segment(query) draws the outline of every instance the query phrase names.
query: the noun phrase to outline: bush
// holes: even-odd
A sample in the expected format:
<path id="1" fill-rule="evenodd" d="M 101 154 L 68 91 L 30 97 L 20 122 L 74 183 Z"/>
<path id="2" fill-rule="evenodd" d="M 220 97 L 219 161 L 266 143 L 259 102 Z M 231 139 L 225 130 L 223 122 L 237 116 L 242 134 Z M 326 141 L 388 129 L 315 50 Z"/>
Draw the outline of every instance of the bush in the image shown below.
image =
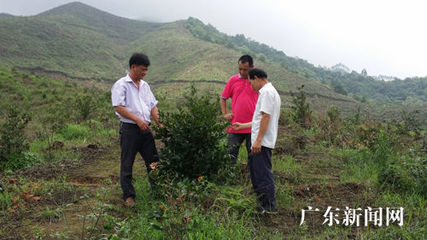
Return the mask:
<path id="1" fill-rule="evenodd" d="M 298 88 L 299 93 L 295 95 L 292 91 L 291 94 L 292 98 L 293 96 L 292 103 L 293 101 L 293 106 L 291 106 L 292 110 L 292 116 L 294 121 L 299 124 L 304 128 L 308 128 L 311 118 L 312 111 L 311 110 L 308 103 L 306 103 L 306 94 L 303 90 L 304 86 L 303 84 L 302 86 Z"/>
<path id="2" fill-rule="evenodd" d="M 186 100 L 184 104 L 178 107 L 178 111 L 174 113 L 161 114 L 162 122 L 165 128 L 157 129 L 157 138 L 161 139 L 165 146 L 160 152 L 161 162 L 161 171 L 170 173 L 179 177 L 195 178 L 199 176 L 205 176 L 210 177 L 218 173 L 219 169 L 227 165 L 230 161 L 225 141 L 225 129 L 228 123 L 219 122 L 220 109 L 218 101 L 212 101 L 210 96 L 198 96 L 194 87 L 192 85 L 190 93 L 185 96 Z"/>
<path id="3" fill-rule="evenodd" d="M 422 123 L 418 118 L 419 111 L 417 110 L 411 112 L 407 112 L 403 109 L 400 114 L 401 122 L 397 125 L 399 130 L 399 134 L 403 134 L 419 136 L 421 132 L 422 128 Z"/>
<path id="4" fill-rule="evenodd" d="M 7 169 L 12 170 L 16 170 L 26 168 L 33 166 L 42 162 L 39 157 L 35 154 L 30 152 L 23 152 L 21 153 L 11 154 L 9 157 L 8 161 L 4 164 L 4 168 Z"/>
<path id="5" fill-rule="evenodd" d="M 30 120 L 30 116 L 26 113 L 22 113 L 18 111 L 16 107 L 10 105 L 7 112 L 6 121 L 2 125 L 0 129 L 0 169 L 4 167 L 10 160 L 11 156 L 17 156 L 21 154 L 28 149 L 29 146 L 25 139 L 24 131 L 27 124 Z"/>
<path id="6" fill-rule="evenodd" d="M 77 119 L 82 121 L 88 119 L 89 115 L 96 109 L 96 105 L 95 100 L 90 93 L 84 93 L 86 94 L 81 94 L 77 96 L 74 100 L 74 106 L 77 112 L 78 117 L 79 118 Z"/>

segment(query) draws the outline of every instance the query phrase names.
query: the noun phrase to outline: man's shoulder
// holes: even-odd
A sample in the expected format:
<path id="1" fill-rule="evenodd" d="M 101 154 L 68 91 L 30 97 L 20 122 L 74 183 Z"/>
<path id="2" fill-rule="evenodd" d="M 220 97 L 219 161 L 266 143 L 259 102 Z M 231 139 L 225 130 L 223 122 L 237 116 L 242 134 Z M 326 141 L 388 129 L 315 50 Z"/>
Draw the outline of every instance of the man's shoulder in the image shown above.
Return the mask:
<path id="1" fill-rule="evenodd" d="M 231 76 L 228 81 L 228 82 L 232 81 L 236 81 L 240 79 L 239 74 L 234 74 L 236 75 Z"/>
<path id="2" fill-rule="evenodd" d="M 260 95 L 262 95 L 266 97 L 269 96 L 269 97 L 280 96 L 278 93 L 278 92 L 274 86 L 270 83 L 270 84 L 264 86 L 260 91 Z"/>
<path id="3" fill-rule="evenodd" d="M 145 81 L 144 80 L 140 80 L 140 86 L 145 89 L 150 89 L 150 88 L 149 84 Z"/>
<path id="4" fill-rule="evenodd" d="M 275 88 L 271 82 L 269 82 L 269 84 L 267 86 L 266 91 L 270 92 L 274 92 L 272 93 L 276 92 L 277 94 L 277 89 Z"/>
<path id="5" fill-rule="evenodd" d="M 125 76 L 119 79 L 114 83 L 115 85 L 118 84 L 123 84 L 128 81 L 126 80 L 130 77 L 127 76 Z"/>

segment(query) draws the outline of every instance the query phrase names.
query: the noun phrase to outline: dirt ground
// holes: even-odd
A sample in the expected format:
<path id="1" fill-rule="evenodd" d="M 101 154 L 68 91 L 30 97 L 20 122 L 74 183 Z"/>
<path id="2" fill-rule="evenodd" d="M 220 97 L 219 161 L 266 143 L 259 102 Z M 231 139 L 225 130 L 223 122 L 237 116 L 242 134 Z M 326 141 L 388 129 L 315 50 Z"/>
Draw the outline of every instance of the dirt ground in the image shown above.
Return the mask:
<path id="1" fill-rule="evenodd" d="M 109 213 L 121 219 L 134 215 L 132 210 L 123 208 L 119 183 L 120 151 L 119 146 L 101 147 L 91 146 L 75 150 L 80 152 L 84 159 L 79 163 L 65 162 L 57 166 L 41 167 L 34 167 L 18 173 L 13 177 L 4 180 L 7 188 L 25 188 L 26 190 L 12 200 L 13 204 L 12 208 L 0 213 L 1 239 L 31 239 L 38 234 L 56 239 L 61 237 L 61 234 L 72 239 L 86 239 L 97 227 L 90 228 L 104 223 L 97 221 L 97 217 L 100 213 L 100 204 L 109 204 Z M 375 200 L 375 195 L 361 184 L 351 183 L 339 183 L 339 173 L 330 156 L 320 153 L 301 152 L 294 157 L 297 162 L 304 163 L 308 170 L 304 172 L 304 184 L 294 185 L 292 194 L 293 200 L 292 207 L 285 209 L 279 206 L 279 211 L 277 215 L 262 217 L 262 225 L 269 229 L 284 232 L 295 232 L 301 221 L 301 209 L 305 209 L 309 206 L 320 209 L 320 211 L 307 213 L 305 219 L 309 233 L 316 233 L 325 228 L 323 215 L 327 207 L 344 209 L 346 206 L 350 207 L 367 206 Z M 142 160 L 138 155 L 133 174 L 146 174 Z M 42 185 L 53 180 L 56 184 L 52 191 L 39 191 L 45 189 Z M 281 183 L 287 181 L 286 176 L 282 176 L 280 172 L 276 172 L 276 182 Z M 26 181 L 20 179 L 18 175 L 27 176 Z M 320 179 L 327 183 L 319 183 Z"/>
<path id="2" fill-rule="evenodd" d="M 74 239 L 86 238 L 88 233 L 86 229 L 94 224 L 94 220 L 89 216 L 97 214 L 99 204 L 106 203 L 111 204 L 113 209 L 118 209 L 115 214 L 120 218 L 126 213 L 126 209 L 122 207 L 121 195 L 118 183 L 119 179 L 120 151 L 119 146 L 105 147 L 101 148 L 90 146 L 85 148 L 77 149 L 83 157 L 80 163 L 66 162 L 56 166 L 39 166 L 17 173 L 9 179 L 5 179 L 5 188 L 25 188 L 26 190 L 12 200 L 13 207 L 0 213 L 0 223 L 3 232 L 0 232 L 0 239 L 32 239 L 39 233 L 44 236 L 52 236 L 52 239 L 57 239 L 62 234 Z M 134 166 L 134 174 L 142 174 L 146 171 L 142 168 L 142 160 L 137 157 L 137 162 Z M 52 191 L 40 191 L 40 189 L 46 189 L 48 184 L 53 181 Z M 25 176 L 27 180 L 22 180 L 18 176 Z"/>

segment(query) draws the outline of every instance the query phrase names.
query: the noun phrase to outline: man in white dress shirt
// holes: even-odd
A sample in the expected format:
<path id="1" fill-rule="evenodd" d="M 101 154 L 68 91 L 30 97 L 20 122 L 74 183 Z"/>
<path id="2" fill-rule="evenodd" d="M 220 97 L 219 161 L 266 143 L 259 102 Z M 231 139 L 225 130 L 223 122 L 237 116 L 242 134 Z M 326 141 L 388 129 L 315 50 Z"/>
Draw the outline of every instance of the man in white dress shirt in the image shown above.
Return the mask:
<path id="1" fill-rule="evenodd" d="M 262 214 L 276 211 L 274 178 L 273 176 L 271 160 L 271 151 L 275 146 L 278 130 L 278 122 L 280 114 L 281 99 L 277 91 L 267 79 L 267 73 L 260 69 L 254 68 L 249 72 L 250 82 L 254 90 L 259 92 L 259 96 L 253 117 L 252 122 L 244 123 L 234 123 L 232 127 L 236 130 L 252 127 L 251 136 L 251 140 L 252 146 L 251 151 L 251 155 L 249 159 L 249 167 L 252 184 L 258 198 L 258 208 Z"/>

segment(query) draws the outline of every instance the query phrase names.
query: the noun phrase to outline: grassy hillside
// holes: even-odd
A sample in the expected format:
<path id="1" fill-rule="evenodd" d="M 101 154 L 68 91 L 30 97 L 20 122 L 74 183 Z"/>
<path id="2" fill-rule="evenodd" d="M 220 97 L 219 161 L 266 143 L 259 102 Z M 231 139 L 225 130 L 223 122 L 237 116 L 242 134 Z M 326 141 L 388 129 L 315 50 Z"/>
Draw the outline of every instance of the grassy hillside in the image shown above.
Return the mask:
<path id="1" fill-rule="evenodd" d="M 247 39 L 242 35 L 228 36 L 194 18 L 165 24 L 143 22 L 115 16 L 78 2 L 73 2 L 31 17 L 14 17 L 0 18 L 0 54 L 1 65 L 8 68 L 15 68 L 31 72 L 44 73 L 54 77 L 74 78 L 82 80 L 106 80 L 106 89 L 117 79 L 126 73 L 128 56 L 135 51 L 142 51 L 148 54 L 152 62 L 149 73 L 146 80 L 160 88 L 171 89 L 168 93 L 169 97 L 178 97 L 189 84 L 177 84 L 183 88 L 174 88 L 167 86 L 173 82 L 186 82 L 197 81 L 199 85 L 210 84 L 210 90 L 219 95 L 227 79 L 238 71 L 236 62 L 239 56 L 248 53 L 254 56 L 256 66 L 264 69 L 268 72 L 269 78 L 279 90 L 284 101 L 284 106 L 289 106 L 291 92 L 295 92 L 303 84 L 313 110 L 325 113 L 329 107 L 336 106 L 345 114 L 350 114 L 359 107 L 378 116 L 391 116 L 400 110 L 395 104 L 404 104 L 425 109 L 425 79 L 419 79 L 389 83 L 385 84 L 367 79 L 359 80 L 361 74 L 354 75 L 358 80 L 346 81 L 350 75 L 337 75 L 321 68 L 317 68 L 303 60 L 289 57 L 283 53 L 267 46 Z M 371 102 L 376 110 L 378 99 L 382 99 L 381 103 L 385 104 L 382 109 L 373 111 L 365 102 Z M 336 90 L 337 81 L 348 94 Z"/>
<path id="2" fill-rule="evenodd" d="M 303 78 L 313 80 L 325 84 L 339 93 L 347 95 L 347 93 L 352 97 L 359 101 L 365 98 L 373 100 L 383 103 L 401 103 L 408 99 L 408 100 L 416 103 L 420 106 L 427 101 L 427 78 L 418 78 L 386 82 L 374 80 L 372 77 L 362 75 L 355 72 L 349 73 L 337 72 L 331 71 L 322 67 L 317 67 L 303 59 L 295 58 L 287 56 L 284 52 L 279 51 L 264 44 L 248 39 L 242 34 L 238 34 L 234 36 L 229 36 L 218 31 L 214 26 L 203 24 L 200 20 L 193 18 L 189 18 L 186 23 L 186 26 L 194 36 L 202 40 L 219 44 L 231 49 L 235 49 L 255 56 L 258 60 L 263 61 L 269 59 L 280 64 L 280 66 L 297 75 Z"/>
<path id="3" fill-rule="evenodd" d="M 0 30 L 1 36 L 0 40 L 1 56 L 2 65 L 24 69 L 39 69 L 47 71 L 60 72 L 71 77 L 86 78 L 110 78 L 114 72 L 123 71 L 122 65 L 119 59 L 116 57 L 119 51 L 115 44 L 95 29 L 88 26 L 78 18 L 71 16 L 61 16 L 59 17 L 29 17 L 3 18 L 0 22 Z"/>
<path id="4" fill-rule="evenodd" d="M 380 108 L 388 111 L 376 113 L 388 118 L 389 110 L 409 110 L 411 101 L 398 105 L 392 102 L 383 103 L 372 109 L 351 97 L 336 93 L 327 84 L 289 69 L 288 65 L 264 53 L 256 52 L 256 42 L 248 46 L 222 40 L 206 33 L 204 27 L 215 33 L 212 26 L 196 25 L 197 32 L 187 26 L 195 19 L 165 24 L 150 24 L 119 18 L 78 3 L 72 3 L 33 17 L 0 17 L 0 239 L 289 239 L 427 239 L 426 194 L 426 158 L 427 148 L 426 129 L 412 112 L 404 112 L 398 120 L 377 121 L 371 117 Z M 260 215 L 256 209 L 256 200 L 247 170 L 246 148 L 241 147 L 237 167 L 224 167 L 216 174 L 179 179 L 180 173 L 163 174 L 162 162 L 175 161 L 197 166 L 213 152 L 225 149 L 225 136 L 216 148 L 203 133 L 211 123 L 202 122 L 200 116 L 189 111 L 189 104 L 183 100 L 183 93 L 193 85 L 200 91 L 191 98 L 199 104 L 198 95 L 212 94 L 211 102 L 193 109 L 204 111 L 210 103 L 218 112 L 218 117 L 209 112 L 207 120 L 220 119 L 217 97 L 229 76 L 237 72 L 237 58 L 244 53 L 254 54 L 256 66 L 266 69 L 270 79 L 278 89 L 284 102 L 279 122 L 278 138 L 272 157 L 278 213 L 274 215 Z M 192 131 L 171 131 L 170 138 L 184 145 L 184 151 L 168 156 L 165 138 L 156 141 L 161 160 L 151 176 L 156 179 L 157 188 L 150 188 L 142 158 L 138 155 L 134 167 L 136 205 L 133 209 L 123 207 L 119 177 L 120 162 L 119 121 L 111 106 L 110 88 L 114 80 L 124 75 L 128 56 L 135 51 L 145 51 L 153 62 L 146 79 L 154 90 L 165 129 L 171 129 L 172 124 Z M 367 207 L 383 208 L 383 222 L 381 227 L 370 221 L 365 228 L 363 214 L 359 226 L 344 223 L 346 206 L 362 215 Z M 311 108 L 305 109 L 305 102 L 293 105 L 290 93 L 304 83 Z M 401 227 L 397 218 L 386 226 L 386 207 L 404 209 Z M 306 212 L 304 224 L 300 224 L 302 220 L 302 209 L 319 208 L 319 212 Z M 197 144 L 211 147 L 212 151 L 202 151 L 193 144 L 197 133 Z M 214 135 L 224 137 L 225 129 L 217 129 Z M 196 156 L 179 156 L 182 152 L 197 152 Z M 330 227 L 325 223 L 331 216 L 337 219 Z M 358 106 L 369 108 L 366 113 L 355 111 Z M 184 115 L 165 120 L 172 112 Z M 216 157 L 203 166 L 217 163 Z M 348 115 L 343 117 L 334 105 Z M 155 137 L 162 137 L 159 131 L 154 130 Z M 421 90 L 423 85 L 413 85 Z"/>
<path id="5" fill-rule="evenodd" d="M 146 80 L 153 82 L 156 86 L 161 85 L 163 88 L 167 83 L 189 81 L 196 81 L 199 85 L 202 83 L 215 83 L 213 89 L 219 95 L 229 77 L 237 72 L 237 59 L 242 55 L 242 51 L 228 48 L 220 44 L 208 42 L 194 37 L 186 27 L 187 21 L 181 21 L 165 25 L 149 33 L 142 38 L 133 42 L 128 49 L 129 54 L 135 49 L 147 49 L 147 53 L 153 62 Z M 339 106 L 344 112 L 348 113 L 356 109 L 358 105 L 364 105 L 352 99 L 336 93 L 319 83 L 296 75 L 281 67 L 279 63 L 274 62 L 269 59 L 262 61 L 256 61 L 255 65 L 266 70 L 269 76 L 269 80 L 279 89 L 281 94 L 284 98 L 285 106 L 289 106 L 290 95 L 291 91 L 295 92 L 298 87 L 305 84 L 305 90 L 310 94 L 312 106 L 317 110 L 326 109 L 330 106 L 335 105 Z M 172 91 L 172 96 L 178 96 L 183 90 L 179 91 L 175 88 L 176 94 Z"/>
<path id="6" fill-rule="evenodd" d="M 9 69 L 0 69 L 0 239 L 237 239 L 426 239 L 426 181 L 425 161 L 426 149 L 425 132 L 410 115 L 402 122 L 378 122 L 361 113 L 344 119 L 331 110 L 326 117 L 311 116 L 307 126 L 301 125 L 291 110 L 282 110 L 277 144 L 272 157 L 278 213 L 274 215 L 260 215 L 256 210 L 256 200 L 247 171 L 246 149 L 242 148 L 236 168 L 225 168 L 215 176 L 180 179 L 164 177 L 161 166 L 153 172 L 158 188 L 151 189 L 146 176 L 145 168 L 138 155 L 134 168 L 135 185 L 137 194 L 135 209 L 123 208 L 119 179 L 120 159 L 118 120 L 111 107 L 109 91 L 83 87 L 75 82 L 63 81 Z M 345 226 L 344 217 L 346 206 L 352 209 L 372 207 L 404 208 L 403 226 L 398 226 L 398 219 L 385 226 L 385 213 L 383 212 L 383 227 L 376 227 L 372 221 L 364 228 L 362 216 L 360 225 Z M 176 94 L 176 89 L 187 88 L 190 83 L 183 80 L 165 83 L 156 82 L 158 90 L 170 90 Z M 161 112 L 178 110 L 169 107 L 178 98 L 156 92 L 160 99 Z M 330 227 L 323 223 L 328 205 L 339 215 L 339 222 Z M 210 82 L 196 81 L 199 87 L 211 91 L 222 82 Z M 319 212 L 306 212 L 304 224 L 300 225 L 302 210 L 309 206 L 320 208 Z M 5 154 L 4 150 L 17 142 L 29 148 L 14 149 L 11 154 Z M 206 161 L 203 151 L 201 157 L 178 158 L 174 161 Z M 194 129 L 193 121 L 177 120 L 176 125 Z M 13 127 L 23 123 L 22 114 L 32 117 L 24 129 Z M 162 152 L 167 146 L 158 143 L 161 161 L 166 161 Z M 206 144 L 206 138 L 202 134 L 198 144 Z M 182 142 L 195 141 L 181 136 Z M 192 115 L 196 120 L 201 121 L 198 115 Z M 220 129 L 217 134 L 226 133 Z M 203 121 L 199 127 L 205 128 Z"/>
<path id="7" fill-rule="evenodd" d="M 108 38 L 113 40 L 122 41 L 125 43 L 139 38 L 146 32 L 152 31 L 163 24 L 157 23 L 152 23 L 128 19 L 116 16 L 106 12 L 101 11 L 79 2 L 72 2 L 47 11 L 40 14 L 37 16 L 72 16 L 77 18 L 104 35 Z"/>
<path id="8" fill-rule="evenodd" d="M 229 77 L 237 72 L 236 61 L 247 50 L 229 48 L 223 45 L 198 38 L 193 35 L 187 27 L 191 19 L 167 24 L 156 24 L 127 19 L 115 16 L 80 3 L 70 3 L 32 17 L 2 18 L 0 22 L 0 47 L 3 54 L 0 57 L 2 65 L 29 71 L 43 72 L 53 74 L 61 74 L 66 77 L 91 80 L 100 79 L 112 82 L 125 74 L 128 56 L 135 51 L 145 51 L 153 62 L 146 80 L 158 86 L 166 87 L 165 85 L 174 81 L 204 81 L 217 82 L 214 88 L 218 96 Z M 337 105 L 345 112 L 349 112 L 361 103 L 336 93 L 319 83 L 297 75 L 282 67 L 279 63 L 268 58 L 255 61 L 256 66 L 263 68 L 268 72 L 269 78 L 281 92 L 284 97 L 284 103 L 289 102 L 290 91 L 296 91 L 297 87 L 304 85 L 309 96 L 315 96 L 311 102 L 315 109 L 325 109 L 331 105 Z M 179 96 L 183 89 L 174 89 L 171 96 Z"/>

